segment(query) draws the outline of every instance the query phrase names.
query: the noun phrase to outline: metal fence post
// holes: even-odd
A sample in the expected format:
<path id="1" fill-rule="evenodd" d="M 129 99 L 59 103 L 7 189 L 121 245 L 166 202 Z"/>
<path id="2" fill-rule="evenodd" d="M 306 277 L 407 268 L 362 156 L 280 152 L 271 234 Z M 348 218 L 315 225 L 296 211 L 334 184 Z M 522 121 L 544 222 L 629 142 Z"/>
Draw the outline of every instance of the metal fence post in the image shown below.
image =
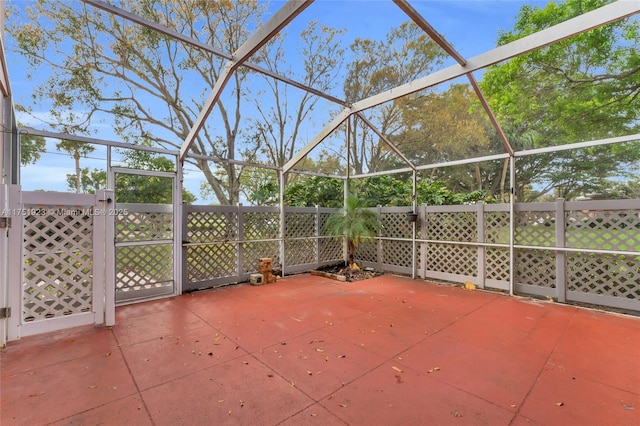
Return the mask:
<path id="1" fill-rule="evenodd" d="M 566 302 L 566 253 L 562 250 L 556 250 L 555 260 L 556 262 L 556 288 L 558 296 L 558 302 Z M 560 198 L 556 199 L 555 218 L 555 230 L 556 248 L 560 249 L 565 247 L 565 206 L 564 199 Z"/>
<path id="2" fill-rule="evenodd" d="M 485 288 L 485 281 L 486 249 L 482 244 L 477 247 L 477 272 L 478 286 L 481 288 Z M 477 225 L 477 243 L 485 243 L 485 222 L 484 213 L 485 206 L 484 202 L 480 201 L 477 204 L 477 213 L 476 217 Z"/>
<path id="3" fill-rule="evenodd" d="M 420 234 L 420 239 L 425 240 L 427 239 L 427 208 L 425 203 L 419 207 Z M 422 279 L 426 278 L 425 270 L 426 270 L 427 242 L 420 242 L 420 254 L 419 275 Z"/>
<path id="4" fill-rule="evenodd" d="M 320 251 L 321 250 L 320 243 L 320 212 L 319 207 L 317 204 L 315 207 L 315 223 L 316 257 L 316 268 L 320 267 L 321 256 Z"/>
<path id="5" fill-rule="evenodd" d="M 379 237 L 377 240 L 377 269 L 382 271 L 383 257 L 383 252 L 382 241 Z M 382 213 L 382 206 L 378 204 L 377 209 L 378 223 L 379 227 L 378 236 L 380 237 L 384 236 L 383 232 Z"/>
<path id="6" fill-rule="evenodd" d="M 240 202 L 237 207 L 237 237 L 238 239 L 236 244 L 237 248 L 236 250 L 237 254 L 237 268 L 236 275 L 238 276 L 242 275 L 243 271 L 243 251 L 242 242 L 244 238 L 243 235 L 243 212 L 242 205 Z"/>

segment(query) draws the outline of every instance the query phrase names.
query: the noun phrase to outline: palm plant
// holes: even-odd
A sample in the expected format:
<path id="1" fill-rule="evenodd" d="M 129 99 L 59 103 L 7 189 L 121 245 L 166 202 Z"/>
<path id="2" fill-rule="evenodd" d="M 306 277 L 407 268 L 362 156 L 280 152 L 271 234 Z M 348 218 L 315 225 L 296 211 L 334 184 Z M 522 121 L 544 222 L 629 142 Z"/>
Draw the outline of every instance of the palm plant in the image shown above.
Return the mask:
<path id="1" fill-rule="evenodd" d="M 354 259 L 355 250 L 362 241 L 371 240 L 376 236 L 376 232 L 380 227 L 377 214 L 373 211 L 366 208 L 363 200 L 352 195 L 347 198 L 345 207 L 339 212 L 330 215 L 325 223 L 324 227 L 326 234 L 334 236 L 343 236 L 347 238 L 347 243 L 348 263 L 351 268 L 357 268 Z"/>

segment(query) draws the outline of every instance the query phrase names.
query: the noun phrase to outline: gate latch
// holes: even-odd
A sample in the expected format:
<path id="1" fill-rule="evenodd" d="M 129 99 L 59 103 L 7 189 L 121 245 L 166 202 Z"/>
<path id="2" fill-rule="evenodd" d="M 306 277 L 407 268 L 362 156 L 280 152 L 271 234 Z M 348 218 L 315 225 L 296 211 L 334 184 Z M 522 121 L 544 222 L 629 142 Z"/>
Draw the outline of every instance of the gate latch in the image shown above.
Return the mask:
<path id="1" fill-rule="evenodd" d="M 9 217 L 0 217 L 0 229 L 6 228 L 10 228 L 11 226 L 11 218 Z"/>
<path id="2" fill-rule="evenodd" d="M 0 308 L 0 319 L 5 319 L 11 317 L 11 309 L 10 307 L 6 307 L 4 308 Z"/>

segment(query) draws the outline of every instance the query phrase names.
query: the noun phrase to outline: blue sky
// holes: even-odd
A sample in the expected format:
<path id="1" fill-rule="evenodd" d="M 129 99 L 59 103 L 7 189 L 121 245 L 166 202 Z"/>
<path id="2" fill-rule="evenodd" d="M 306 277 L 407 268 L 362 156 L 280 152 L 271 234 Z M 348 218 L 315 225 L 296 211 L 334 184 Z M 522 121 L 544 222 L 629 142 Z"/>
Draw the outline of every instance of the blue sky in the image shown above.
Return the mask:
<path id="1" fill-rule="evenodd" d="M 427 1 L 417 0 L 410 3 L 439 32 L 465 57 L 471 57 L 493 48 L 500 31 L 512 29 L 518 11 L 524 3 L 543 7 L 547 1 L 517 1 L 503 0 L 493 1 L 475 0 Z M 295 43 L 297 35 L 313 19 L 325 25 L 348 30 L 342 45 L 346 48 L 356 37 L 376 39 L 382 39 L 389 29 L 409 19 L 391 1 L 317 0 L 288 26 L 289 43 Z M 56 152 L 52 142 L 48 147 L 49 154 L 44 154 L 37 165 L 25 167 L 22 173 L 22 183 L 25 190 L 43 189 L 66 191 L 66 174 L 73 172 L 74 162 L 67 154 Z M 25 77 L 28 72 L 24 59 L 11 51 L 11 40 L 7 40 L 7 60 L 15 104 L 29 104 L 34 81 L 28 81 Z M 82 167 L 104 167 L 106 155 L 104 148 L 97 147 L 95 152 L 82 161 Z M 94 128 L 105 139 L 117 140 L 107 121 L 95 124 Z M 184 184 L 198 196 L 199 179 L 195 174 L 187 173 Z M 18 119 L 22 124 L 38 128 L 43 127 L 31 117 L 18 114 Z M 34 115 L 47 117 L 46 105 L 34 105 Z M 284 2 L 271 2 L 270 11 L 276 11 Z M 19 0 L 11 3 L 19 7 L 29 5 L 28 1 Z M 295 56 L 291 54 L 291 60 L 295 61 Z M 337 91 L 336 96 L 341 97 Z"/>

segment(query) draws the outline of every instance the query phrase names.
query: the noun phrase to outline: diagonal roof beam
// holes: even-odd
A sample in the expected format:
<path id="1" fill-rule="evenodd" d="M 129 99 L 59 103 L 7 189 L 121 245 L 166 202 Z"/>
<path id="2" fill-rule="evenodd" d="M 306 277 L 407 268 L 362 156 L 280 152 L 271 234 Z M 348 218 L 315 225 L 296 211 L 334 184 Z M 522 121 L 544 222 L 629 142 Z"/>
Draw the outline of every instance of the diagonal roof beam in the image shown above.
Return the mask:
<path id="1" fill-rule="evenodd" d="M 285 174 L 290 170 L 306 156 L 311 151 L 318 145 L 337 128 L 351 115 L 351 111 L 349 108 L 345 108 L 322 130 L 302 149 L 297 153 L 283 166 L 282 170 Z"/>
<path id="2" fill-rule="evenodd" d="M 361 120 L 383 141 L 388 145 L 390 149 L 404 161 L 411 169 L 415 171 L 416 167 L 412 163 L 393 143 L 388 140 L 386 136 L 375 127 L 369 120 L 365 118 L 363 114 L 359 112 L 355 115 Z"/>
<path id="3" fill-rule="evenodd" d="M 221 50 L 202 42 L 195 38 L 187 36 L 179 32 L 157 23 L 146 19 L 120 8 L 109 4 L 101 0 L 81 0 L 84 2 L 102 10 L 148 28 L 174 39 L 199 48 L 207 52 L 228 60 L 232 60 L 233 56 Z M 292 86 L 328 100 L 337 104 L 344 106 L 348 106 L 347 102 L 332 96 L 321 91 L 271 71 L 259 65 L 246 61 L 241 65 L 247 68 Z"/>
<path id="4" fill-rule="evenodd" d="M 499 137 L 505 149 L 512 157 L 514 152 L 508 140 L 495 116 L 475 78 L 472 73 L 468 73 L 467 76 L 475 92 L 487 114 Z"/>
<path id="5" fill-rule="evenodd" d="M 491 50 L 470 59 L 466 67 L 455 65 L 404 85 L 359 101 L 342 111 L 340 120 L 334 119 L 320 132 L 321 138 L 316 137 L 299 151 L 293 159 L 286 163 L 282 170 L 286 172 L 318 145 L 321 141 L 344 121 L 350 114 L 359 112 L 424 89 L 519 55 L 545 46 L 580 33 L 599 27 L 635 14 L 640 12 L 640 1 L 630 1 L 620 0 L 559 24 L 513 42 Z"/>
<path id="6" fill-rule="evenodd" d="M 458 53 L 455 48 L 424 19 L 406 0 L 394 0 L 394 3 L 419 26 L 422 30 L 428 34 L 431 39 L 435 42 L 462 66 L 466 66 L 466 61 L 463 56 Z"/>
<path id="7" fill-rule="evenodd" d="M 233 59 L 226 64 L 224 69 L 218 78 L 210 95 L 203 107 L 193 126 L 184 141 L 180 151 L 180 160 L 182 161 L 186 157 L 187 153 L 214 107 L 227 83 L 237 68 L 263 46 L 267 43 L 284 27 L 312 3 L 312 0 L 306 0 L 302 1 L 294 0 L 289 1 L 233 53 Z"/>
<path id="8" fill-rule="evenodd" d="M 538 32 L 468 59 L 466 66 L 454 65 L 414 81 L 359 101 L 352 105 L 352 112 L 356 112 L 368 109 L 384 103 L 436 85 L 522 54 L 535 50 L 553 43 L 627 17 L 640 12 L 640 1 L 620 0 Z"/>

